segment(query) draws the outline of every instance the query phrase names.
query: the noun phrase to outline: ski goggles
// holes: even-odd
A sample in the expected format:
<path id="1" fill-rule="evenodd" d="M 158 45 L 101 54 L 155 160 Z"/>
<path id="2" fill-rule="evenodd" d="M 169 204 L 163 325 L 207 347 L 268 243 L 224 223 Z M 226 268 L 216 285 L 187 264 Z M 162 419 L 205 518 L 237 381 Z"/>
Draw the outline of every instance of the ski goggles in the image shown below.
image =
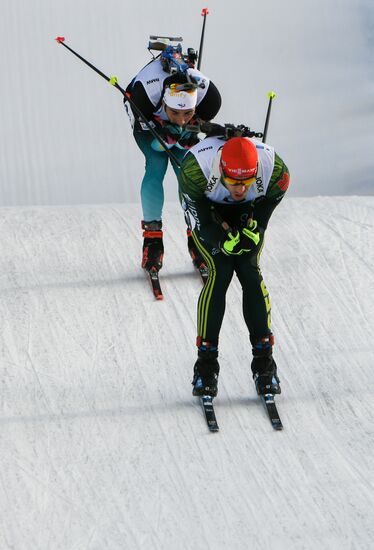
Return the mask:
<path id="1" fill-rule="evenodd" d="M 196 84 L 185 82 L 187 83 L 183 83 L 177 84 L 179 83 L 173 83 L 168 86 L 173 92 L 179 92 L 183 91 L 189 93 L 194 93 L 195 91 L 198 87 Z"/>
<path id="2" fill-rule="evenodd" d="M 239 185 L 243 185 L 247 187 L 251 186 L 252 184 L 256 182 L 256 176 L 250 178 L 242 179 L 236 179 L 226 176 L 222 170 L 222 178 L 226 184 L 234 186 Z"/>
<path id="3" fill-rule="evenodd" d="M 224 167 L 221 160 L 220 164 L 220 168 L 221 176 L 225 184 L 233 186 L 243 185 L 247 187 L 251 186 L 252 184 L 256 182 L 257 173 L 258 169 L 258 165 L 257 163 L 256 171 L 251 177 L 247 178 L 234 178 L 226 175 L 224 169 Z"/>

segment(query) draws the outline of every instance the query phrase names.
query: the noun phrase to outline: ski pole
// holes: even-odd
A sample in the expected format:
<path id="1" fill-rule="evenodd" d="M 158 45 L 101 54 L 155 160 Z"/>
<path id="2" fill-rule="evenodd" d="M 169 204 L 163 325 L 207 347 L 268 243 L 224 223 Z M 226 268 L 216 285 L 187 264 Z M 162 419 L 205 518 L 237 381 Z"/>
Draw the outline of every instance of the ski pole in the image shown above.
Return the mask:
<path id="1" fill-rule="evenodd" d="M 198 54 L 198 60 L 197 69 L 200 70 L 203 49 L 204 39 L 205 32 L 206 18 L 209 13 L 209 12 L 208 8 L 203 8 L 201 14 L 204 18 L 201 36 L 199 49 Z"/>
<path id="2" fill-rule="evenodd" d="M 130 94 L 123 89 L 118 83 L 118 80 L 116 76 L 109 77 L 66 44 L 64 37 L 57 37 L 55 40 L 66 48 L 77 57 L 97 73 L 101 76 L 108 82 L 119 90 L 124 96 L 125 100 L 129 102 L 133 110 L 147 127 L 155 139 L 157 139 L 162 146 L 169 157 L 177 166 L 179 168 L 181 167 L 181 163 L 177 158 L 168 148 L 166 143 L 145 117 L 141 111 L 133 101 Z"/>
<path id="3" fill-rule="evenodd" d="M 268 126 L 270 117 L 272 102 L 276 97 L 276 95 L 274 91 L 270 91 L 267 95 L 269 99 L 269 102 L 266 117 L 264 129 L 263 133 L 263 137 L 262 141 L 265 142 L 267 134 Z"/>
<path id="4" fill-rule="evenodd" d="M 57 37 L 55 40 L 62 45 L 82 61 L 97 73 L 101 76 L 108 82 L 114 86 L 126 97 L 126 92 L 119 85 L 116 77 L 109 77 L 80 55 L 65 43 L 65 37 Z"/>

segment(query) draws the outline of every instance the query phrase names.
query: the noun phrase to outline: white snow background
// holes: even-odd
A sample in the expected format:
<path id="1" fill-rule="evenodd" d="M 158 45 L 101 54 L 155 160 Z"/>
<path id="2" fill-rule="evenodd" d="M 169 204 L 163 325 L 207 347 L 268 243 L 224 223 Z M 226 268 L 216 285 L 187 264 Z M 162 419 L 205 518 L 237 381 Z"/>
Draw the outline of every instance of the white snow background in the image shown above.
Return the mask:
<path id="1" fill-rule="evenodd" d="M 266 110 L 266 91 L 274 88 L 279 94 L 273 109 L 269 138 L 291 169 L 291 190 L 272 216 L 261 265 L 272 300 L 277 362 L 283 390 L 277 401 L 285 429 L 274 433 L 256 394 L 250 374 L 251 351 L 241 311 L 241 290 L 236 278 L 230 287 L 220 343 L 221 371 L 216 409 L 221 431 L 210 435 L 190 384 L 195 357 L 196 305 L 201 286 L 187 253 L 183 215 L 176 199 L 176 182 L 169 172 L 165 213 L 165 264 L 161 273 L 165 301 L 155 302 L 139 265 L 141 244 L 139 190 L 143 164 L 122 111 L 120 94 L 52 39 L 64 34 L 68 43 L 109 75 L 116 74 L 124 85 L 149 58 L 145 49 L 149 33 L 183 34 L 186 46 L 199 46 L 201 3 L 193 1 L 181 13 L 163 1 L 138 3 L 91 0 L 32 1 L 2 0 L 0 27 L 1 94 L 0 123 L 0 550 L 211 550 L 371 550 L 374 546 L 374 450 L 372 381 L 374 328 L 373 196 L 308 197 L 304 195 L 372 194 L 373 155 L 372 62 L 372 12 L 369 1 L 295 2 L 215 2 L 210 7 L 203 67 L 224 93 L 221 122 L 246 122 L 261 130 Z M 239 69 L 244 83 L 230 82 Z"/>

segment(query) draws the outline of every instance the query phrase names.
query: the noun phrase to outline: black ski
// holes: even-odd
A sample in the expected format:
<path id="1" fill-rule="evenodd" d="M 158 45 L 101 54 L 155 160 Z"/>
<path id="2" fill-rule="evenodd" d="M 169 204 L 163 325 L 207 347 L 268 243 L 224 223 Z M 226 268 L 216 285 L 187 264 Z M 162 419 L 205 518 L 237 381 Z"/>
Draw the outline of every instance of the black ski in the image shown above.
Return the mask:
<path id="1" fill-rule="evenodd" d="M 192 239 L 190 243 L 191 235 L 188 236 L 189 248 L 189 252 L 194 266 L 201 278 L 203 285 L 206 283 L 209 275 L 208 267 L 206 265 L 201 255 L 197 252 L 195 248 L 192 244 Z"/>
<path id="2" fill-rule="evenodd" d="M 273 428 L 278 431 L 283 429 L 283 425 L 278 412 L 275 402 L 273 394 L 266 394 L 260 396 L 270 421 Z M 200 398 L 206 421 L 208 427 L 211 432 L 215 432 L 219 431 L 219 428 L 216 417 L 213 404 L 213 397 L 205 395 Z"/>
<path id="3" fill-rule="evenodd" d="M 205 395 L 201 397 L 201 401 L 204 413 L 208 428 L 211 432 L 215 432 L 219 431 L 219 427 L 217 421 L 213 405 L 213 397 Z"/>
<path id="4" fill-rule="evenodd" d="M 262 401 L 263 402 L 272 426 L 276 430 L 283 430 L 283 425 L 278 412 L 275 402 L 273 394 L 266 394 L 260 396 Z"/>
<path id="5" fill-rule="evenodd" d="M 201 264 L 200 266 L 196 268 L 201 278 L 201 279 L 204 286 L 207 281 L 209 276 L 209 272 L 207 267 L 205 264 Z"/>
<path id="6" fill-rule="evenodd" d="M 163 300 L 163 295 L 160 284 L 158 271 L 156 269 L 152 269 L 152 270 L 148 272 L 146 270 L 146 272 L 149 277 L 150 282 L 153 294 L 157 300 Z"/>

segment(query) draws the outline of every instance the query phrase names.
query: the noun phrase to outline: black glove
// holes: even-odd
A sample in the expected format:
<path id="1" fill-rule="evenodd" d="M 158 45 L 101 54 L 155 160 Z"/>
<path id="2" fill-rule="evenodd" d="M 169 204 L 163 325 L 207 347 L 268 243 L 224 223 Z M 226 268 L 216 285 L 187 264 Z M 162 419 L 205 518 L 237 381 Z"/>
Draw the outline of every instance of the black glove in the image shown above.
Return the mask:
<path id="1" fill-rule="evenodd" d="M 180 126 L 175 124 L 169 123 L 165 124 L 160 127 L 159 133 L 164 140 L 167 141 L 169 137 L 172 142 L 176 142 L 179 141 L 180 137 L 181 137 L 183 132 L 183 128 Z"/>
<path id="2" fill-rule="evenodd" d="M 240 229 L 241 230 L 229 228 L 226 232 L 226 236 L 219 246 L 222 252 L 227 255 L 240 255 L 251 252 L 256 248 L 260 241 L 262 231 L 257 226 L 257 221 L 251 219 L 250 226 Z"/>
<path id="3" fill-rule="evenodd" d="M 200 125 L 200 130 L 201 132 L 206 134 L 207 137 L 221 136 L 225 136 L 225 127 L 216 123 L 208 122 L 201 122 Z"/>
<path id="4" fill-rule="evenodd" d="M 178 142 L 178 146 L 179 145 L 187 149 L 188 149 L 200 142 L 200 140 L 197 133 L 195 132 L 186 131 L 184 130 L 181 137 Z"/>

